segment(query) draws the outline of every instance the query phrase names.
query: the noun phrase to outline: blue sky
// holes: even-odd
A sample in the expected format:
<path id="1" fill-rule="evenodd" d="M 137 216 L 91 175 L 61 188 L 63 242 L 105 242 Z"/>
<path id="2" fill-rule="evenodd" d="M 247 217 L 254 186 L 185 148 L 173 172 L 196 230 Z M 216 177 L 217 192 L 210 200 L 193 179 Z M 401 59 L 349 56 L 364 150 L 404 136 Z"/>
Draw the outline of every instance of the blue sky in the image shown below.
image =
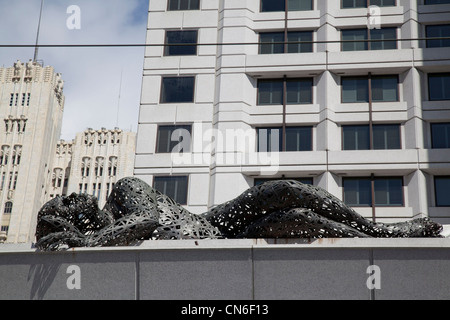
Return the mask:
<path id="1" fill-rule="evenodd" d="M 54 66 L 56 72 L 62 73 L 65 84 L 64 92 L 66 100 L 61 138 L 68 140 L 73 139 L 76 133 L 83 131 L 89 127 L 96 129 L 103 127 L 111 129 L 117 125 L 122 129 L 136 131 L 137 127 L 141 88 L 144 47 L 122 48 L 109 48 L 40 48 L 38 59 L 43 60 L 45 65 Z M 148 0 L 45 0 L 39 44 L 110 44 L 145 43 L 148 4 Z M 40 0 L 0 0 L 0 44 L 34 44 L 39 16 Z M 0 66 L 10 67 L 18 59 L 25 62 L 33 58 L 34 48 L 2 48 L 0 52 Z M 73 4 L 81 8 L 80 16 L 81 28 L 72 30 L 67 27 L 67 21 L 72 15 L 67 13 L 67 8 Z M 119 102 L 119 91 L 122 76 L 122 88 Z"/>

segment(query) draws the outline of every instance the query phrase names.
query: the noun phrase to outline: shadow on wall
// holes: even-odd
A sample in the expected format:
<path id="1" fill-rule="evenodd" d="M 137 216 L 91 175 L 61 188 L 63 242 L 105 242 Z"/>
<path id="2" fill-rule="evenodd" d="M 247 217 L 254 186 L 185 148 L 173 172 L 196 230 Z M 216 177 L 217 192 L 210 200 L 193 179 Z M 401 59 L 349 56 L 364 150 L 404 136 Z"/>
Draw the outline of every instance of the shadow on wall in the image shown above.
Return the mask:
<path id="1" fill-rule="evenodd" d="M 32 264 L 30 267 L 27 279 L 28 282 L 31 282 L 30 296 L 30 300 L 43 300 L 48 290 L 51 286 L 55 279 L 61 267 L 61 263 L 56 263 L 52 260 L 47 262 L 42 258 L 43 263 Z"/>

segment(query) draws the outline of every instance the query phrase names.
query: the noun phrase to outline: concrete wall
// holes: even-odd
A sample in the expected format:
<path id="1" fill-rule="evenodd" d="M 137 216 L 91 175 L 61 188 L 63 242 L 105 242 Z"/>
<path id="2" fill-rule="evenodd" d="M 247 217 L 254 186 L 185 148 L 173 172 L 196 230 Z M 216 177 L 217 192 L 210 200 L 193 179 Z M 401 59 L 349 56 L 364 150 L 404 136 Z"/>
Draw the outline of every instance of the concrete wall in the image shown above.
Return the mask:
<path id="1" fill-rule="evenodd" d="M 450 299 L 450 238 L 440 239 L 333 239 L 316 241 L 309 243 L 298 240 L 280 241 L 259 240 L 147 241 L 135 247 L 80 249 L 51 253 L 37 252 L 29 246 L 7 245 L 0 246 L 0 299 L 101 299 L 202 300 L 341 299 Z M 371 274 L 366 271 L 371 264 L 381 268 L 375 275 L 381 289 L 368 289 L 367 282 Z M 69 289 L 68 285 L 79 283 L 80 289 Z"/>

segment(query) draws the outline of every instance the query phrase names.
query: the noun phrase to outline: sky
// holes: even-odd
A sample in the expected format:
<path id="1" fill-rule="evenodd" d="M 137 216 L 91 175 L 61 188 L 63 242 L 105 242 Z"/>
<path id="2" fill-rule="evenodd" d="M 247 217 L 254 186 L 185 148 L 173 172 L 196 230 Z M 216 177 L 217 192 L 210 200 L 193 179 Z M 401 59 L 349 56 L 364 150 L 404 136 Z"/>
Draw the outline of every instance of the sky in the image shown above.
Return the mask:
<path id="1" fill-rule="evenodd" d="M 118 127 L 127 131 L 137 131 L 138 116 L 140 100 L 144 57 L 144 47 L 114 47 L 92 48 L 39 48 L 37 60 L 42 60 L 45 66 L 49 65 L 54 67 L 56 72 L 61 73 L 64 81 L 65 108 L 61 135 L 61 139 L 68 140 L 74 139 L 76 134 L 90 128 L 97 129 Z M 40 31 L 39 44 L 43 45 L 58 44 L 145 44 L 148 4 L 148 0 L 45 0 Z M 0 45 L 35 45 L 41 0 L 0 0 Z M 0 48 L 0 66 L 10 67 L 18 60 L 26 62 L 34 57 L 34 48 Z M 79 16 L 74 10 L 67 11 L 70 6 L 78 6 Z"/>

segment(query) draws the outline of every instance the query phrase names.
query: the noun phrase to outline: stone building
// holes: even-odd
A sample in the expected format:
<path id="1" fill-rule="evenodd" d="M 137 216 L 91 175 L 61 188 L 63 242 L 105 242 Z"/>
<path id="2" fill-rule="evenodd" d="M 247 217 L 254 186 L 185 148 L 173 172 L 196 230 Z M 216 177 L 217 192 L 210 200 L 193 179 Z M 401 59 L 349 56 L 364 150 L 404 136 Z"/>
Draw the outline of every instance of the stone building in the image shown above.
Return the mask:
<path id="1" fill-rule="evenodd" d="M 73 141 L 64 141 L 60 139 L 64 106 L 63 81 L 60 73 L 56 73 L 51 66 L 43 67 L 40 63 L 31 61 L 24 63 L 17 61 L 12 68 L 0 68 L 0 116 L 2 120 L 0 130 L 0 242 L 18 243 L 33 242 L 38 212 L 44 203 L 57 195 L 68 195 L 73 192 L 88 193 L 97 196 L 102 207 L 107 196 L 117 180 L 123 177 L 133 175 L 135 148 L 135 133 L 123 131 L 117 128 L 110 130 L 103 128 L 99 130 L 89 129 L 76 135 Z"/>
<path id="2" fill-rule="evenodd" d="M 63 87 L 64 83 L 60 74 L 55 72 L 52 66 L 44 66 L 30 60 L 27 64 L 17 61 L 13 67 L 0 68 L 0 116 L 3 121 L 0 130 L 0 216 L 1 232 L 0 237 L 4 240 L 7 235 L 8 242 L 30 242 L 34 236 L 37 213 L 46 197 L 46 187 L 51 179 L 51 168 L 57 142 L 60 136 L 64 103 Z"/>
<path id="3" fill-rule="evenodd" d="M 427 215 L 444 224 L 450 221 L 450 43 L 450 4 L 448 0 L 284 0 L 151 0 L 150 4 L 145 59 L 135 167 L 135 175 L 167 193 L 194 212 L 201 212 L 235 197 L 251 186 L 269 179 L 296 179 L 322 187 L 343 200 L 363 215 L 381 222 L 393 222 Z"/>
<path id="4" fill-rule="evenodd" d="M 90 128 L 84 132 L 78 133 L 73 141 L 67 142 L 62 140 L 58 142 L 54 159 L 52 173 L 52 180 L 48 190 L 47 199 L 48 200 L 58 195 L 66 196 L 72 193 L 86 193 L 96 196 L 99 202 L 99 206 L 103 207 L 108 195 L 114 186 L 115 182 L 121 178 L 133 175 L 136 133 L 130 132 L 126 132 L 118 128 L 111 130 L 103 128 L 99 130 L 94 130 Z"/>

